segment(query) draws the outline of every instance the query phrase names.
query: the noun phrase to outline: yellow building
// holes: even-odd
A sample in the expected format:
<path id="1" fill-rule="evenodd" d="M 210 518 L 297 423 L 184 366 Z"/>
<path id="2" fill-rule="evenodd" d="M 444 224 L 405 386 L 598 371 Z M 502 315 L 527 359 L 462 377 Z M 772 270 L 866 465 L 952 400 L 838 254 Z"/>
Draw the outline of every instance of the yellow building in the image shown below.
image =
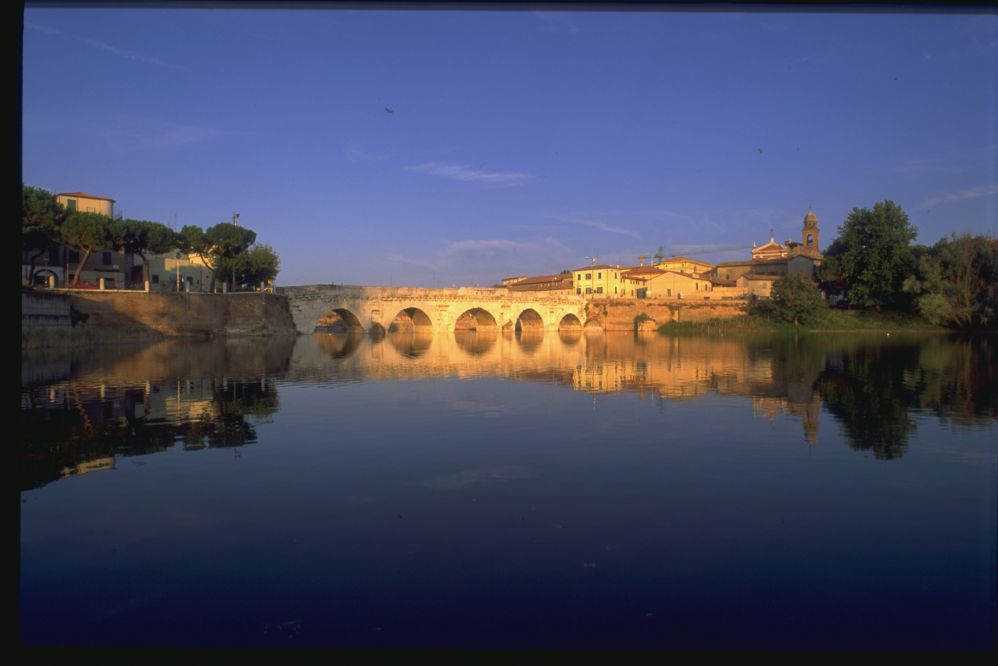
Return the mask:
<path id="1" fill-rule="evenodd" d="M 109 198 L 94 195 L 82 192 L 72 192 L 70 193 L 60 193 L 55 195 L 55 200 L 59 204 L 68 212 L 86 212 L 97 213 L 113 219 L 113 209 L 115 201 Z"/>
<path id="2" fill-rule="evenodd" d="M 708 272 L 715 266 L 710 263 L 682 256 L 675 256 L 664 259 L 655 266 L 661 270 L 675 271 L 681 273 L 700 275 Z"/>
<path id="3" fill-rule="evenodd" d="M 572 270 L 574 290 L 577 295 L 582 295 L 588 298 L 618 298 L 624 296 L 622 274 L 628 269 L 602 264 Z"/>
<path id="4" fill-rule="evenodd" d="M 185 254 L 181 252 L 176 251 L 168 253 L 149 256 L 149 278 L 151 291 L 174 291 L 205 292 L 210 288 L 212 271 L 197 254 Z"/>
<path id="5" fill-rule="evenodd" d="M 707 277 L 670 270 L 661 270 L 659 266 L 631 268 L 623 273 L 623 286 L 625 290 L 624 296 L 631 298 L 655 298 L 700 299 L 708 297 L 713 287 L 712 283 Z"/>

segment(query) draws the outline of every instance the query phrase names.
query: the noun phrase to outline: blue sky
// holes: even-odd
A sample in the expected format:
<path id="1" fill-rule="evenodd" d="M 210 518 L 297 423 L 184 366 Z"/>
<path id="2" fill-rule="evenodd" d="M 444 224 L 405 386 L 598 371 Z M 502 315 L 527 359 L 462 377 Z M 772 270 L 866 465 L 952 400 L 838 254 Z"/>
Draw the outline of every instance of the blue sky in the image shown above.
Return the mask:
<path id="1" fill-rule="evenodd" d="M 753 242 L 798 238 L 810 202 L 819 220 L 823 250 L 851 209 L 891 198 L 903 207 L 928 245 L 951 232 L 994 233 L 998 195 L 998 15 L 726 12 L 620 12 L 79 9 L 27 7 L 24 15 L 23 182 L 53 191 L 84 191 L 113 198 L 124 216 L 205 227 L 230 219 L 232 211 L 282 258 L 279 284 L 338 283 L 423 286 L 488 285 L 510 275 L 550 273 L 598 261 L 631 265 L 658 248 L 715 262 L 746 257 Z"/>

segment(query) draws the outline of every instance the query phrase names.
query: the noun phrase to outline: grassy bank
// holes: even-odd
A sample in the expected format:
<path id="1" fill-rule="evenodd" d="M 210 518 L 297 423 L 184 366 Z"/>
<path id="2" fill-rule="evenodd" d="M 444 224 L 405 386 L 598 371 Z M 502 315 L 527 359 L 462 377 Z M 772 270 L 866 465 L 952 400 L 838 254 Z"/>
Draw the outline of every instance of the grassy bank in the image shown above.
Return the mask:
<path id="1" fill-rule="evenodd" d="M 716 319 L 700 322 L 669 322 L 658 328 L 660 333 L 667 335 L 722 335 L 730 333 L 777 333 L 875 331 L 938 331 L 947 330 L 933 325 L 916 315 L 904 313 L 829 309 L 802 325 L 778 322 L 755 315 L 749 315 L 727 319 Z"/>

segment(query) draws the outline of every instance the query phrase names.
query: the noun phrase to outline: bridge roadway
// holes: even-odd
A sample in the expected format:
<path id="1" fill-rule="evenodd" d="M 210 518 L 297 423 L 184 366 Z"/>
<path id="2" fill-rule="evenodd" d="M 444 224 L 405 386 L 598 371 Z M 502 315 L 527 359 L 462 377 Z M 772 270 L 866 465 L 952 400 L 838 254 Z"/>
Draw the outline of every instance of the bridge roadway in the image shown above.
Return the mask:
<path id="1" fill-rule="evenodd" d="M 512 291 L 506 288 L 482 288 L 466 287 L 442 289 L 343 285 L 284 286 L 277 291 L 287 297 L 296 330 L 300 333 L 314 333 L 317 326 L 335 326 L 373 331 L 426 329 L 435 332 L 449 332 L 457 330 L 485 330 L 489 328 L 551 330 L 581 328 L 585 323 L 586 302 L 583 297 L 561 291 Z"/>

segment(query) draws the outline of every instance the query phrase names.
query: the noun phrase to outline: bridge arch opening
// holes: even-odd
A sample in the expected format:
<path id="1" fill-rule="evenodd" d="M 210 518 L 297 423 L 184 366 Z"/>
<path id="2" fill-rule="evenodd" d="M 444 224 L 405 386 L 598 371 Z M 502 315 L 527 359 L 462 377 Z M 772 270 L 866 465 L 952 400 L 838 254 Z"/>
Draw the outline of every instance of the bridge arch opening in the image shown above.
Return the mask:
<path id="1" fill-rule="evenodd" d="M 568 313 L 561 318 L 558 328 L 559 331 L 574 331 L 576 330 L 581 331 L 582 327 L 582 322 L 577 316 L 571 313 Z"/>
<path id="2" fill-rule="evenodd" d="M 391 322 L 388 327 L 388 332 L 412 332 L 419 329 L 428 330 L 432 330 L 432 322 L 426 313 L 418 308 L 414 307 L 410 307 L 399 311 Z"/>
<path id="3" fill-rule="evenodd" d="M 498 325 L 494 316 L 487 311 L 481 308 L 473 308 L 466 311 L 459 316 L 455 322 L 455 331 L 488 331 L 498 329 Z"/>
<path id="4" fill-rule="evenodd" d="M 515 328 L 515 332 L 519 333 L 523 331 L 543 331 L 544 327 L 544 323 L 542 317 L 534 310 L 529 308 L 520 313 L 516 321 Z"/>
<path id="5" fill-rule="evenodd" d="M 363 331 L 363 326 L 359 319 L 355 314 L 348 310 L 343 308 L 337 308 L 320 317 L 315 326 L 314 332 L 319 333 L 348 333 L 354 331 Z"/>

